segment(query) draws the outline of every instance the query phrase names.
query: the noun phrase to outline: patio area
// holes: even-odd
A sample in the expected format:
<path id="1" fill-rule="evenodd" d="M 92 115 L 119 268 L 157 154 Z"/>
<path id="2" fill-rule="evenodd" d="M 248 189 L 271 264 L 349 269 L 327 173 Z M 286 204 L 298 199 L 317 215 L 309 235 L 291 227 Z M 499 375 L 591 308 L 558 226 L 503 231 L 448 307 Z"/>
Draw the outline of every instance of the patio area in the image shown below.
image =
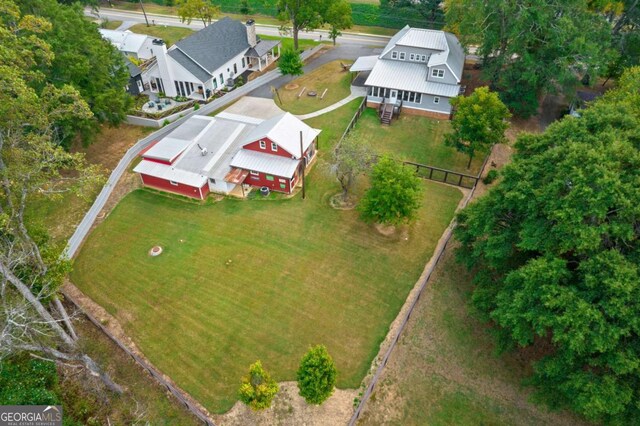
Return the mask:
<path id="1" fill-rule="evenodd" d="M 173 99 L 169 98 L 159 98 L 156 96 L 149 96 L 149 101 L 144 103 L 141 108 L 141 111 L 144 113 L 155 114 L 168 111 L 174 109 L 192 101 L 188 100 L 183 102 L 179 102 Z"/>

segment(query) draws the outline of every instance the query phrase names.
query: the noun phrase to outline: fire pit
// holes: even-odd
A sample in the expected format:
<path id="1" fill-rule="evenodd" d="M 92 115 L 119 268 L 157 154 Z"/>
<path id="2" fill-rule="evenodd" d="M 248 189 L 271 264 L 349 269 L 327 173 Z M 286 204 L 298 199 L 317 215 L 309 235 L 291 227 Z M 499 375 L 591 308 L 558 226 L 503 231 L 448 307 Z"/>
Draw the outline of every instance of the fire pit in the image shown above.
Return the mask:
<path id="1" fill-rule="evenodd" d="M 162 247 L 158 246 L 153 246 L 149 251 L 149 255 L 153 257 L 158 256 L 162 253 L 163 250 Z"/>
<path id="2" fill-rule="evenodd" d="M 311 97 L 313 97 L 317 96 L 317 92 L 315 91 L 311 91 L 307 92 L 307 95 Z"/>

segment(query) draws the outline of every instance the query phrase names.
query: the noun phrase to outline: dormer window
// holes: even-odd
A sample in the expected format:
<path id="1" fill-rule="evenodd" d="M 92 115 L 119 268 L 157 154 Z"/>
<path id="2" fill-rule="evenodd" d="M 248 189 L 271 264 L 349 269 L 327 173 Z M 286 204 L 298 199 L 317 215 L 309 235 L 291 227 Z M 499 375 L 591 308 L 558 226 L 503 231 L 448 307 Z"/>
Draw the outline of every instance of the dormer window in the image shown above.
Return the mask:
<path id="1" fill-rule="evenodd" d="M 432 77 L 440 78 L 444 78 L 445 71 L 442 69 L 433 69 L 432 72 Z"/>
<path id="2" fill-rule="evenodd" d="M 276 143 L 272 142 L 271 145 L 271 149 L 273 152 L 277 152 L 278 151 L 278 147 Z"/>
<path id="3" fill-rule="evenodd" d="M 413 61 L 415 60 L 415 54 L 411 53 L 410 56 L 410 60 Z"/>
<path id="4" fill-rule="evenodd" d="M 392 54 L 392 59 L 397 59 L 398 57 L 398 53 L 397 51 L 393 51 Z"/>
<path id="5" fill-rule="evenodd" d="M 405 52 L 400 52 L 399 57 L 400 60 L 405 60 L 406 55 Z"/>
<path id="6" fill-rule="evenodd" d="M 422 62 L 426 62 L 426 55 L 421 55 L 421 60 Z"/>
<path id="7" fill-rule="evenodd" d="M 264 140 L 260 140 L 259 143 L 260 149 L 266 149 L 266 142 Z"/>

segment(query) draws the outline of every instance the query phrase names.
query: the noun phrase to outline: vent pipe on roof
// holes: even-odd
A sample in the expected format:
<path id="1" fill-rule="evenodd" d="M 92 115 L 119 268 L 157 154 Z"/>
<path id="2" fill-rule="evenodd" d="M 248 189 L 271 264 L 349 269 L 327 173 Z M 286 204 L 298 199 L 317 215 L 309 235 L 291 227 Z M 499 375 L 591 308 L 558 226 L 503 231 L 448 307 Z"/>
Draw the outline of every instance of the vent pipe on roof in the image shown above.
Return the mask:
<path id="1" fill-rule="evenodd" d="M 201 153 L 202 156 L 206 156 L 208 152 L 206 148 L 199 145 L 201 144 L 197 143 L 198 148 L 200 149 Z"/>
<path id="2" fill-rule="evenodd" d="M 248 43 L 251 48 L 255 47 L 257 44 L 257 39 L 255 26 L 255 22 L 252 18 L 246 22 L 247 39 Z"/>

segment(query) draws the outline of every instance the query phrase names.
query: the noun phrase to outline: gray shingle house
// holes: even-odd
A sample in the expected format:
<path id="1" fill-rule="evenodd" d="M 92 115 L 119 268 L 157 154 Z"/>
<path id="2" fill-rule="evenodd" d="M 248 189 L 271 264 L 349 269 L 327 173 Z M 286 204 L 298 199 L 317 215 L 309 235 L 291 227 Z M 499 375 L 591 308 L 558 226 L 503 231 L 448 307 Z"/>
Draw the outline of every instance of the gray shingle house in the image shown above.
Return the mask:
<path id="1" fill-rule="evenodd" d="M 393 36 L 381 54 L 377 56 L 360 57 L 351 67 L 351 72 L 364 72 L 369 74 L 364 84 L 367 89 L 367 106 L 381 109 L 382 119 L 386 113 L 392 114 L 394 110 L 414 114 L 449 119 L 451 112 L 450 99 L 460 94 L 460 85 L 465 57 L 465 53 L 455 35 L 441 31 L 406 27 Z"/>
<path id="2" fill-rule="evenodd" d="M 280 41 L 262 40 L 256 35 L 254 20 L 250 20 L 245 24 L 226 17 L 167 48 L 162 40 L 154 40 L 153 53 L 155 62 L 146 67 L 143 78 L 152 92 L 163 92 L 168 96 L 184 96 L 200 100 L 208 98 L 211 94 L 227 85 L 232 85 L 235 80 L 247 71 L 260 71 L 280 56 Z"/>

